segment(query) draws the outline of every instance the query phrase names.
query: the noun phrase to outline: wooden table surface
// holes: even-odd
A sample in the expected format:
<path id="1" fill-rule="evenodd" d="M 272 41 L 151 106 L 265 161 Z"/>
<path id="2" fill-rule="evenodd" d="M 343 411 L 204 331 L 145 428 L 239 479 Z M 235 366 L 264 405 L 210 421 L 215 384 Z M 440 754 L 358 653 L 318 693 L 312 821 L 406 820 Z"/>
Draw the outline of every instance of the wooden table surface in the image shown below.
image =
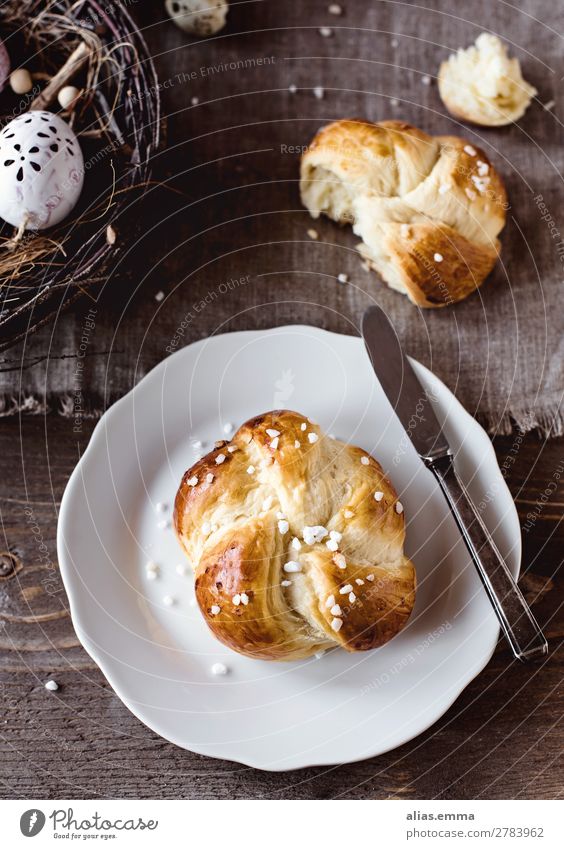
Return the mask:
<path id="1" fill-rule="evenodd" d="M 550 652 L 543 664 L 526 666 L 513 661 L 505 644 L 500 643 L 489 665 L 438 723 L 416 739 L 389 754 L 356 764 L 270 774 L 184 752 L 151 733 L 123 706 L 75 637 L 57 565 L 56 528 L 58 509 L 65 483 L 89 439 L 95 421 L 85 418 L 79 435 L 73 433 L 73 421 L 54 412 L 74 386 L 68 380 L 74 369 L 57 369 L 57 355 L 75 356 L 91 304 L 85 301 L 29 341 L 23 354 L 8 352 L 15 396 L 40 395 L 53 412 L 0 418 L 0 506 L 2 521 L 0 570 L 0 777 L 6 798 L 403 798 L 551 798 L 563 795 L 563 588 L 556 575 L 563 553 L 564 438 L 543 443 L 533 434 L 496 437 L 495 450 L 520 513 L 524 546 L 522 586 L 550 640 Z M 96 308 L 96 330 L 86 358 L 81 389 L 88 410 L 103 407 L 166 355 L 166 346 L 180 317 L 220 282 L 252 273 L 250 284 L 236 288 L 224 302 L 204 311 L 189 328 L 183 343 L 226 329 L 266 327 L 299 320 L 342 332 L 353 332 L 363 308 L 371 301 L 350 237 L 322 221 L 327 251 L 334 250 L 332 269 L 350 271 L 358 286 L 342 287 L 321 272 L 304 287 L 303 269 L 308 267 L 307 216 L 299 208 L 295 187 L 297 155 L 279 156 L 281 133 L 272 129 L 284 123 L 268 82 L 244 103 L 240 125 L 219 134 L 222 117 L 217 107 L 224 87 L 234 98 L 235 79 L 223 70 L 202 79 L 197 53 L 189 60 L 179 60 L 182 37 L 173 26 L 151 27 L 154 4 L 132 4 L 130 9 L 144 27 L 162 78 L 170 84 L 165 93 L 170 120 L 168 156 L 186 164 L 178 186 L 186 193 L 180 202 L 169 192 L 170 205 L 183 211 L 168 220 L 163 203 L 145 208 L 152 230 L 147 242 L 124 252 L 122 265 Z M 196 92 L 209 99 L 200 112 L 206 131 L 180 146 L 176 111 Z M 312 133 L 307 115 L 283 136 L 288 143 L 299 144 Z M 296 248 L 282 284 L 278 275 L 284 244 Z M 443 320 L 472 319 L 472 299 Z M 380 290 L 391 310 L 407 310 L 398 294 Z M 269 36 L 278 55 L 284 55 L 283 34 L 273 30 Z M 197 82 L 177 80 L 188 68 L 196 69 Z M 50 677 L 61 685 L 55 694 L 43 688 Z M 226 39 L 226 58 L 234 56 L 234 41 Z M 31 366 L 36 357 L 44 363 L 50 351 L 48 368 Z M 495 283 L 490 283 L 484 297 L 495 299 Z M 251 7 L 243 3 L 233 14 L 242 15 Z M 291 67 L 286 82 L 300 80 Z M 167 293 L 164 302 L 154 300 L 160 289 Z M 272 191 L 264 191 L 264 179 L 272 179 Z M 290 17 L 300 5 L 288 4 Z M 440 356 L 432 366 L 441 374 Z M 317 104 L 316 123 L 324 106 Z M 192 168 L 192 160 L 208 164 Z"/>
<path id="2" fill-rule="evenodd" d="M 495 441 L 497 455 L 518 508 L 523 530 L 525 573 L 520 582 L 550 642 L 550 654 L 540 666 L 515 663 L 502 641 L 486 669 L 466 690 L 441 720 L 413 741 L 388 754 L 356 764 L 271 774 L 188 753 L 159 738 L 134 718 L 113 693 L 102 674 L 80 646 L 73 629 L 57 567 L 56 530 L 58 507 L 64 486 L 89 437 L 93 425 L 86 426 L 77 443 L 71 423 L 56 415 L 41 417 L 6 418 L 0 424 L 0 457 L 4 458 L 0 497 L 3 531 L 0 571 L 0 698 L 3 705 L 0 732 L 0 774 L 4 797 L 100 798 L 421 798 L 561 798 L 564 732 L 561 721 L 564 708 L 563 587 L 556 575 L 562 556 L 564 536 L 561 520 L 564 497 L 564 439 L 543 443 L 532 436 L 501 437 Z M 61 687 L 55 694 L 46 690 L 43 683 L 53 677 Z"/>

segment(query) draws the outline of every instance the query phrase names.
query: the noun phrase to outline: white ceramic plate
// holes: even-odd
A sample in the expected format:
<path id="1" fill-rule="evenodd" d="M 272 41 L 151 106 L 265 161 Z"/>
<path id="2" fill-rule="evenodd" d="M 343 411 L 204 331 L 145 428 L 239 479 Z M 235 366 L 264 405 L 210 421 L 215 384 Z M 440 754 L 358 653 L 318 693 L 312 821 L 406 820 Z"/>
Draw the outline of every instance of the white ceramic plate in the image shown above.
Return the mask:
<path id="1" fill-rule="evenodd" d="M 302 325 L 260 332 L 242 332 L 213 337 L 187 347 L 166 359 L 103 416 L 68 484 L 61 506 L 58 534 L 59 560 L 77 635 L 121 699 L 140 720 L 173 743 L 199 753 L 274 771 L 357 760 L 383 753 L 415 737 L 436 721 L 487 663 L 498 639 L 498 626 L 482 586 L 431 473 L 420 463 L 374 376 L 361 340 Z M 321 657 L 293 663 L 274 663 L 247 659 L 227 650 L 211 636 L 194 602 L 192 578 L 176 573 L 183 558 L 170 526 L 163 528 L 171 514 L 156 511 L 159 501 L 171 505 L 182 474 L 201 451 L 193 446 L 196 439 L 210 445 L 223 435 L 226 422 L 236 426 L 257 413 L 284 407 L 300 411 L 331 433 L 371 451 L 389 474 L 406 509 L 408 554 L 417 566 L 418 588 L 416 605 L 408 626 L 386 646 L 367 653 L 349 654 L 337 649 Z M 429 370 L 414 362 L 420 380 L 436 394 L 436 410 L 456 454 L 456 466 L 515 577 L 520 563 L 520 531 L 517 515 L 487 435 Z M 148 581 L 145 566 L 150 559 L 160 566 L 159 578 Z M 230 667 L 228 676 L 213 676 L 211 666 L 218 661 Z M 167 595 L 176 600 L 172 607 L 163 602 Z"/>

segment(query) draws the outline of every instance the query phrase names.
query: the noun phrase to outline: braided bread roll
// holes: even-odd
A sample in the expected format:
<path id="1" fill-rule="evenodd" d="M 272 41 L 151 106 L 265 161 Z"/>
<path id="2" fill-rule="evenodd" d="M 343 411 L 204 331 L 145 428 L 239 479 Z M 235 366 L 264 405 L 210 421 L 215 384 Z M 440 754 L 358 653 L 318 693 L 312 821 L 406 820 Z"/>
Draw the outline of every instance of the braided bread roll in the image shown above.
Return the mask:
<path id="1" fill-rule="evenodd" d="M 387 642 L 403 628 L 415 603 L 415 569 L 403 552 L 405 534 L 403 509 L 391 484 L 376 461 L 360 449 L 330 438 L 300 414 L 284 410 L 267 413 L 244 423 L 230 442 L 222 442 L 185 472 L 175 499 L 174 525 L 179 540 L 195 572 L 195 591 L 198 605 L 212 633 L 227 646 L 250 657 L 271 660 L 295 660 L 338 645 L 351 652 L 375 648 Z"/>
<path id="2" fill-rule="evenodd" d="M 390 287 L 406 295 L 419 307 L 442 307 L 463 299 L 476 290 L 492 269 L 498 257 L 500 244 L 497 238 L 506 221 L 507 198 L 502 180 L 482 150 L 457 137 L 431 137 L 419 129 L 398 121 L 387 121 L 376 124 L 362 121 L 340 120 L 320 130 L 301 159 L 301 199 L 314 219 L 323 213 L 339 223 L 352 223 L 354 232 L 363 240 L 359 250 L 371 268 L 378 272 Z"/>

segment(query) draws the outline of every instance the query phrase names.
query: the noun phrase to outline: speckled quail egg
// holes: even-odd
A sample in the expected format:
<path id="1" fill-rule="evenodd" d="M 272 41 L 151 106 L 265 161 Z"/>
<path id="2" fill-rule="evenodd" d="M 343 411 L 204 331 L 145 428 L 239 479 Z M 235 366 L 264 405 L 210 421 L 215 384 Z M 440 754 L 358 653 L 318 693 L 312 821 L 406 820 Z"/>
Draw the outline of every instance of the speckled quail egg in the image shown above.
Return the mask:
<path id="1" fill-rule="evenodd" d="M 225 26 L 228 4 L 223 0 L 165 0 L 166 10 L 178 27 L 191 34 L 202 37 L 210 36 L 218 32 Z"/>

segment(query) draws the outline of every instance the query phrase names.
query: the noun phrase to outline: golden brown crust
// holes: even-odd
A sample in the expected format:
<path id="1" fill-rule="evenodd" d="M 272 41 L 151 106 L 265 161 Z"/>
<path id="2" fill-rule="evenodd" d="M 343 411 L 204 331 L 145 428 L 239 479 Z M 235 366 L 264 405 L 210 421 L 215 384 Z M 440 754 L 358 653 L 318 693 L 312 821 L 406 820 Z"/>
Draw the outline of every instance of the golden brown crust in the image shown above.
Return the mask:
<path id="1" fill-rule="evenodd" d="M 236 651 L 261 659 L 292 660 L 338 645 L 352 652 L 381 646 L 405 625 L 414 603 L 415 571 L 403 552 L 404 518 L 394 489 L 377 462 L 365 452 L 324 435 L 319 428 L 297 413 L 283 410 L 261 415 L 244 424 L 229 443 L 223 442 L 184 473 L 175 501 L 174 520 L 175 531 L 194 569 L 196 598 L 208 625 L 217 638 Z M 317 540 L 308 536 L 312 526 L 321 526 Z M 284 571 L 287 563 L 299 563 L 299 571 Z M 293 548 L 292 539 L 299 539 L 300 549 Z"/>
<path id="2" fill-rule="evenodd" d="M 464 299 L 479 286 L 495 265 L 498 257 L 497 250 L 484 245 L 478 246 L 447 226 L 438 227 L 427 223 L 410 225 L 388 225 L 386 236 L 385 247 L 394 265 L 394 273 L 400 276 L 403 287 L 412 302 L 421 308 L 434 308 L 446 306 Z M 371 256 L 365 244 L 361 244 L 358 249 L 371 267 L 380 272 L 387 283 L 386 270 L 371 262 Z M 442 258 L 439 263 L 435 258 L 437 254 Z"/>
<path id="3" fill-rule="evenodd" d="M 362 238 L 360 252 L 391 287 L 406 294 L 419 307 L 439 307 L 461 300 L 477 289 L 492 269 L 499 254 L 500 244 L 497 237 L 505 223 L 508 203 L 503 182 L 484 151 L 463 139 L 447 136 L 432 137 L 403 122 L 389 121 L 373 124 L 363 121 L 342 120 L 321 129 L 302 158 L 301 175 L 302 200 L 314 217 L 324 213 L 341 222 L 351 222 L 355 233 Z"/>

